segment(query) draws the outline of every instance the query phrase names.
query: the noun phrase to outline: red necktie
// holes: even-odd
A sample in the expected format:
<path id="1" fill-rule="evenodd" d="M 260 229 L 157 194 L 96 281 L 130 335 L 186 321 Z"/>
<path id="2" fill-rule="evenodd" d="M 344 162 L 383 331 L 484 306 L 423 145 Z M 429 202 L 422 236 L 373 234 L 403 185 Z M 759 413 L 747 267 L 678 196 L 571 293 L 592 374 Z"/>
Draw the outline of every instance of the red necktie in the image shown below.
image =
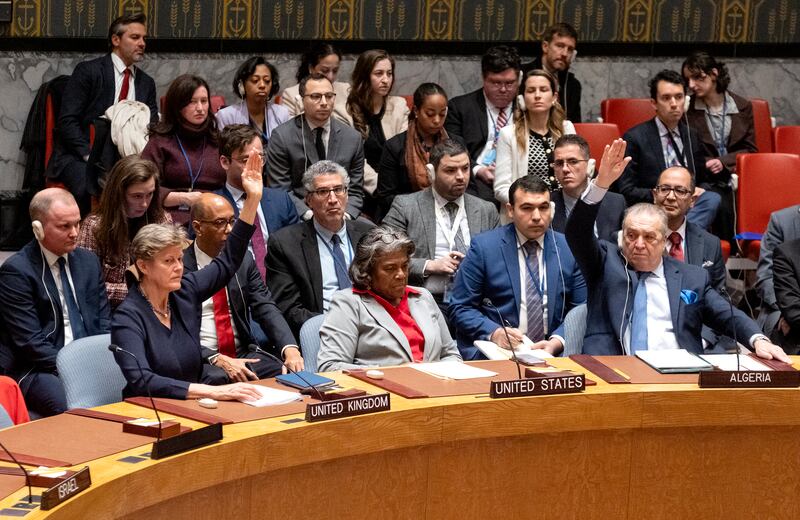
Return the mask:
<path id="1" fill-rule="evenodd" d="M 212 296 L 214 311 L 214 319 L 217 332 L 218 346 L 219 353 L 235 359 L 236 355 L 235 343 L 229 309 L 227 296 L 225 287 Z"/>
<path id="2" fill-rule="evenodd" d="M 672 232 L 669 236 L 669 240 L 672 244 L 669 252 L 669 256 L 673 258 L 682 262 L 684 261 L 684 253 L 682 247 L 682 240 L 680 234 L 676 232 Z"/>
<path id="3" fill-rule="evenodd" d="M 505 108 L 503 108 L 499 110 L 499 114 L 497 118 L 495 131 L 497 133 L 506 125 L 507 121 L 507 117 L 505 112 Z"/>
<path id="4" fill-rule="evenodd" d="M 124 69 L 124 75 L 118 101 L 126 100 L 128 96 L 130 85 L 130 80 L 131 72 L 129 68 Z"/>
<path id="5" fill-rule="evenodd" d="M 266 281 L 266 276 L 265 259 L 267 252 L 267 248 L 261 228 L 260 219 L 257 214 L 254 222 L 255 228 L 251 241 L 256 265 L 261 276 L 262 280 Z"/>

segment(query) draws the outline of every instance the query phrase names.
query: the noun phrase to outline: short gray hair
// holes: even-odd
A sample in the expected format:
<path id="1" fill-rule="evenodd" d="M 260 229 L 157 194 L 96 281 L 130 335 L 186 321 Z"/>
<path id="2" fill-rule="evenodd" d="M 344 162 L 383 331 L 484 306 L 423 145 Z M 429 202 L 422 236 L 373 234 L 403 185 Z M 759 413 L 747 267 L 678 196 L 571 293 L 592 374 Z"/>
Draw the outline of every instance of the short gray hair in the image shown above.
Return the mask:
<path id="1" fill-rule="evenodd" d="M 314 178 L 325 175 L 338 174 L 342 177 L 343 183 L 346 188 L 349 187 L 350 180 L 347 172 L 344 167 L 334 161 L 326 160 L 321 160 L 311 165 L 304 173 L 302 177 L 302 183 L 306 191 L 310 192 L 314 190 Z"/>
<path id="2" fill-rule="evenodd" d="M 29 213 L 32 221 L 45 221 L 51 206 L 54 202 L 58 201 L 68 205 L 72 204 L 77 205 L 75 198 L 70 192 L 62 188 L 53 187 L 45 189 L 35 194 L 32 199 L 29 205 Z"/>
<path id="3" fill-rule="evenodd" d="M 659 230 L 664 238 L 666 238 L 668 231 L 668 216 L 662 208 L 651 203 L 638 203 L 626 209 L 624 216 L 622 226 L 624 232 L 626 225 L 630 218 L 647 215 L 657 217 L 659 225 Z"/>
<path id="4" fill-rule="evenodd" d="M 415 253 L 415 244 L 406 234 L 387 225 L 383 225 L 371 229 L 361 237 L 357 245 L 354 257 L 349 268 L 349 274 L 354 287 L 361 290 L 366 290 L 370 287 L 372 279 L 372 270 L 379 257 L 401 250 L 405 251 L 409 258 Z"/>
<path id="5" fill-rule="evenodd" d="M 161 251 L 168 247 L 177 246 L 184 248 L 188 246 L 190 242 L 187 237 L 186 230 L 182 227 L 169 224 L 148 224 L 138 231 L 131 244 L 131 248 L 133 256 L 136 260 L 150 260 Z"/>

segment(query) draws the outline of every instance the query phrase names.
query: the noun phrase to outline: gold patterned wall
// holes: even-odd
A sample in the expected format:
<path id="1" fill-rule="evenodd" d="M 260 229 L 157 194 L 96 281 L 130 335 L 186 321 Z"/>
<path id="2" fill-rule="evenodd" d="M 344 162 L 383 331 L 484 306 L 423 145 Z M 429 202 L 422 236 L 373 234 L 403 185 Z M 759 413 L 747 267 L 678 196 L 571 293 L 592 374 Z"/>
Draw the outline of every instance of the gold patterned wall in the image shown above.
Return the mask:
<path id="1" fill-rule="evenodd" d="M 14 0 L 12 23 L 0 25 L 0 35 L 39 38 L 105 37 L 109 22 L 121 13 L 144 12 L 148 17 L 149 31 L 152 37 L 173 38 L 254 39 L 405 40 L 428 41 L 536 41 L 549 24 L 565 20 L 578 28 L 581 41 L 650 43 L 655 42 L 792 43 L 800 41 L 798 22 L 800 1 L 796 0 Z"/>

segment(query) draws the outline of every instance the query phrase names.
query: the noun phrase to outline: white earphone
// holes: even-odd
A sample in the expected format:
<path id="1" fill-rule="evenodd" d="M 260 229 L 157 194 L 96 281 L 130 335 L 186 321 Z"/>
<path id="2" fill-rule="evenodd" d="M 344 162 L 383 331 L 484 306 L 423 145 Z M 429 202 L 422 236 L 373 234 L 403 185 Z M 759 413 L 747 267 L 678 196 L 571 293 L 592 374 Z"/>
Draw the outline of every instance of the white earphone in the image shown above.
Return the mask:
<path id="1" fill-rule="evenodd" d="M 44 240 L 45 236 L 44 228 L 40 220 L 33 220 L 32 223 L 32 230 L 35 238 L 40 242 Z"/>
<path id="2" fill-rule="evenodd" d="M 240 98 L 243 99 L 245 98 L 245 89 L 242 81 L 238 81 L 237 87 L 238 93 Z"/>
<path id="3" fill-rule="evenodd" d="M 428 174 L 429 179 L 432 183 L 435 177 L 435 170 L 433 165 L 429 163 L 425 165 L 426 170 Z"/>
<path id="4" fill-rule="evenodd" d="M 517 99 L 517 104 L 520 111 L 525 112 L 527 111 L 527 106 L 526 108 L 524 97 L 522 94 L 518 94 Z"/>
<path id="5" fill-rule="evenodd" d="M 550 214 L 551 222 L 555 217 L 556 208 L 556 204 L 554 201 L 550 201 L 549 206 L 550 204 Z"/>

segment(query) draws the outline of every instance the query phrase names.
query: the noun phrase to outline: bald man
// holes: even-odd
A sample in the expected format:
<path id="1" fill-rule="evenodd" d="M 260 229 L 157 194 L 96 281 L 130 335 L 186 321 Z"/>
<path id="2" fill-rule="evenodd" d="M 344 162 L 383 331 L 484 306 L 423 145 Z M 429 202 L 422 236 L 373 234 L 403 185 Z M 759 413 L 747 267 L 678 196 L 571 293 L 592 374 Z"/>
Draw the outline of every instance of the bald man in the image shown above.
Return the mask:
<path id="1" fill-rule="evenodd" d="M 29 409 L 43 416 L 58 414 L 66 410 L 66 397 L 56 370 L 56 358 L 59 350 L 72 341 L 84 337 L 110 332 L 110 313 L 99 260 L 91 251 L 76 247 L 81 214 L 74 198 L 69 192 L 59 188 L 49 188 L 35 194 L 29 208 L 35 239 L 0 266 L 0 298 L 5 308 L 0 315 L 0 364 L 5 373 L 17 379 Z"/>
<path id="2" fill-rule="evenodd" d="M 292 370 L 302 370 L 304 365 L 299 348 L 288 325 L 265 285 L 250 254 L 245 256 L 241 266 L 225 288 L 212 298 L 203 303 L 200 339 L 203 357 L 214 367 L 209 372 L 209 384 L 224 384 L 230 382 L 260 379 L 272 377 L 282 372 L 282 367 L 267 356 L 249 351 L 250 344 L 257 344 L 286 363 Z M 194 243 L 184 251 L 184 266 L 187 271 L 195 271 L 208 265 L 221 251 L 235 221 L 234 209 L 223 196 L 205 192 L 192 207 L 191 222 L 196 237 Z"/>

